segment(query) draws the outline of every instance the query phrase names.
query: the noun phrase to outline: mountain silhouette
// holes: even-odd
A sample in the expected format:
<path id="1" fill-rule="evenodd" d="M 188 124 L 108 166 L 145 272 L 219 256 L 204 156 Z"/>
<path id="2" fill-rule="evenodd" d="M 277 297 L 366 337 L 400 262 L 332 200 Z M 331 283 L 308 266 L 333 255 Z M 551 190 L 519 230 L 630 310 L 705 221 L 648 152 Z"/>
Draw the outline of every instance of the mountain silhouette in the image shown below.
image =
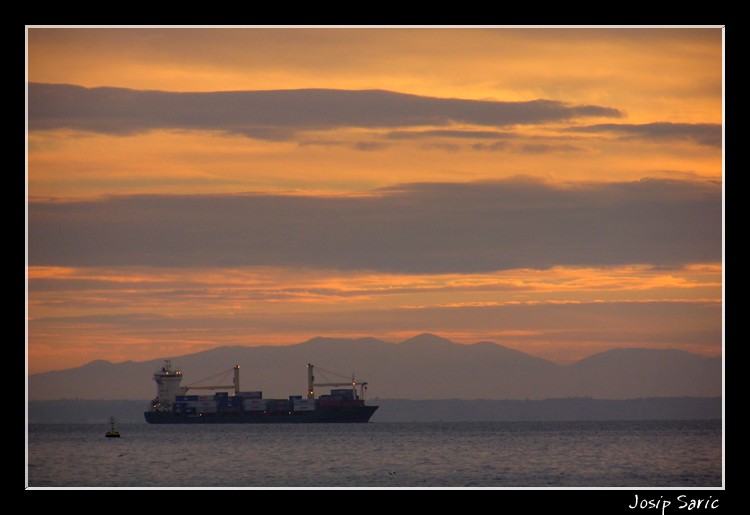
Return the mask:
<path id="1" fill-rule="evenodd" d="M 487 341 L 465 345 L 425 332 L 396 344 L 368 337 L 355 339 L 316 337 L 300 344 L 285 346 L 227 346 L 180 356 L 164 356 L 183 371 L 183 386 L 207 384 L 205 380 L 225 371 L 227 376 L 220 384 L 231 385 L 231 367 L 240 364 L 240 386 L 243 391 L 260 390 L 268 398 L 305 394 L 307 384 L 306 363 L 313 363 L 317 382 L 349 381 L 354 373 L 356 379 L 368 383 L 367 398 L 402 399 L 538 399 L 574 397 L 587 397 L 605 399 L 629 399 L 645 397 L 716 397 L 722 394 L 722 358 L 709 358 L 678 350 L 614 349 L 590 356 L 570 365 L 562 365 Z M 28 379 L 29 400 L 79 399 L 152 399 L 156 391 L 152 375 L 162 365 L 163 359 L 140 362 L 130 361 L 119 363 L 97 360 L 80 367 L 31 375 Z M 210 393 L 194 389 L 191 393 Z M 326 387 L 316 393 L 327 393 Z M 216 384 L 215 378 L 208 383 Z"/>

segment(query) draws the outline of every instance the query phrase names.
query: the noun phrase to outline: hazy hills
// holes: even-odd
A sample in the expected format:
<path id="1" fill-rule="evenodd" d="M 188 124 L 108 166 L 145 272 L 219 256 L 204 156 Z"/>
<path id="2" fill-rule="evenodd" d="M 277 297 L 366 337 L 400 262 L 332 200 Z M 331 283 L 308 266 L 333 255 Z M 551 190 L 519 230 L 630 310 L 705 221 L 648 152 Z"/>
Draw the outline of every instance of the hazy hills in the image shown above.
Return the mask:
<path id="1" fill-rule="evenodd" d="M 168 356 L 183 372 L 183 385 L 207 384 L 202 380 L 241 364 L 241 390 L 262 390 L 265 397 L 285 397 L 291 394 L 303 394 L 307 388 L 306 363 L 316 364 L 316 381 L 341 380 L 345 377 L 326 375 L 323 368 L 368 381 L 368 398 L 401 399 L 539 399 L 575 397 L 588 397 L 602 399 L 630 399 L 650 397 L 720 397 L 722 392 L 722 366 L 720 358 L 708 358 L 676 350 L 618 349 L 596 354 L 566 367 L 488 341 L 469 345 L 457 344 L 434 335 L 423 334 L 399 343 L 390 343 L 372 338 L 351 339 L 317 338 L 292 346 L 223 347 L 184 356 Z M 78 368 L 32 375 L 28 378 L 29 400 L 78 399 L 150 399 L 155 396 L 154 371 L 163 364 L 161 359 L 142 362 L 111 363 L 104 361 L 95 361 Z M 229 376 L 221 384 L 232 384 Z"/>

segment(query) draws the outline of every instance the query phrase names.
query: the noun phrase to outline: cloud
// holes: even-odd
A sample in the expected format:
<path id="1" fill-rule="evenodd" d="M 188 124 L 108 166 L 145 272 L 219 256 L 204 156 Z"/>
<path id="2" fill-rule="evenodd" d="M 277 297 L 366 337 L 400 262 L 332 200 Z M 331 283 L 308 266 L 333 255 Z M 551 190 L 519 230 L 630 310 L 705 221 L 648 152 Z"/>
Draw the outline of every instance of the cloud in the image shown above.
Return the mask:
<path id="1" fill-rule="evenodd" d="M 527 154 L 542 154 L 562 152 L 570 153 L 571 152 L 583 152 L 583 149 L 574 145 L 566 144 L 557 144 L 553 145 L 549 144 L 524 144 L 518 150 L 519 152 Z"/>
<path id="2" fill-rule="evenodd" d="M 517 146 L 511 146 L 508 140 L 514 140 L 519 138 L 520 134 L 508 131 L 451 130 L 401 130 L 390 132 L 384 135 L 386 139 L 411 140 L 433 138 L 440 138 L 486 140 L 494 140 L 488 143 L 473 143 L 469 148 L 479 151 L 511 151 L 526 154 L 541 154 L 561 152 L 583 152 L 582 148 L 568 144 L 548 144 L 544 143 L 528 144 Z M 457 149 L 456 145 L 452 146 Z"/>
<path id="3" fill-rule="evenodd" d="M 361 142 L 357 142 L 352 146 L 356 150 L 369 152 L 370 151 L 374 151 L 381 150 L 388 147 L 388 145 L 383 143 L 375 142 L 367 142 L 363 141 Z"/>
<path id="4" fill-rule="evenodd" d="M 686 140 L 709 146 L 722 147 L 722 124 L 707 124 L 669 123 L 662 123 L 636 124 L 601 124 L 565 129 L 574 132 L 597 133 L 611 133 L 618 134 L 628 137 L 636 137 L 644 139 L 661 140 Z"/>
<path id="5" fill-rule="evenodd" d="M 388 148 L 390 145 L 386 143 L 378 142 L 358 141 L 353 143 L 349 143 L 344 141 L 324 140 L 308 140 L 310 141 L 300 140 L 296 144 L 301 147 L 313 147 L 317 146 L 326 147 L 342 147 L 344 146 L 358 151 L 369 152 L 382 150 Z"/>
<path id="6" fill-rule="evenodd" d="M 550 144 L 540 143 L 517 145 L 512 145 L 504 141 L 496 141 L 492 143 L 476 143 L 470 146 L 472 149 L 478 151 L 488 151 L 492 152 L 501 151 L 508 151 L 520 154 L 528 154 L 537 155 L 555 153 L 578 153 L 585 152 L 585 149 L 574 145 L 566 144 Z"/>
<path id="7" fill-rule="evenodd" d="M 480 151 L 503 151 L 509 148 L 508 143 L 503 141 L 498 141 L 489 144 L 479 143 L 473 144 L 471 147 L 472 149 Z"/>
<path id="8" fill-rule="evenodd" d="M 441 137 L 450 138 L 483 139 L 489 139 L 512 138 L 518 137 L 517 133 L 502 131 L 489 131 L 467 130 L 401 130 L 397 131 L 391 131 L 384 136 L 389 139 L 417 139 Z"/>
<path id="9" fill-rule="evenodd" d="M 112 87 L 86 88 L 73 85 L 30 83 L 28 87 L 28 117 L 30 130 L 70 129 L 111 134 L 127 134 L 157 129 L 214 130 L 266 139 L 288 139 L 295 130 L 323 130 L 344 127 L 373 128 L 396 128 L 416 126 L 446 126 L 456 122 L 489 127 L 501 127 L 522 124 L 538 124 L 587 117 L 620 117 L 622 112 L 612 108 L 590 105 L 572 105 L 550 100 L 515 102 L 426 97 L 380 90 L 347 90 L 315 89 L 181 93 L 158 91 L 144 91 Z"/>
<path id="10" fill-rule="evenodd" d="M 583 183 L 563 189 L 530 179 L 460 184 L 410 184 L 379 190 L 372 195 L 321 197 L 266 194 L 169 196 L 147 195 L 113 197 L 98 201 L 29 203 L 28 248 L 30 266 L 115 266 L 138 265 L 189 267 L 204 266 L 285 266 L 340 269 L 365 269 L 404 273 L 478 272 L 518 268 L 545 268 L 557 265 L 581 265 L 602 266 L 634 263 L 658 266 L 720 261 L 722 246 L 722 206 L 721 185 L 711 182 L 654 179 L 621 183 Z"/>

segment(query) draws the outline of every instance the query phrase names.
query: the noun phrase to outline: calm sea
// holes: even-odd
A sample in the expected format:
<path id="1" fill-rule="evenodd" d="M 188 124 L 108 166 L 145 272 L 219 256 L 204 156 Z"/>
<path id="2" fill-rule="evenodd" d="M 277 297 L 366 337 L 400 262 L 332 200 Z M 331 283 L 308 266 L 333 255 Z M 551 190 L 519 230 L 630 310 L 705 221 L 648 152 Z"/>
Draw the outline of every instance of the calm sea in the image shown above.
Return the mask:
<path id="1" fill-rule="evenodd" d="M 293 425 L 180 425 L 118 424 L 121 439 L 104 438 L 109 424 L 33 424 L 28 429 L 27 487 L 361 487 L 538 487 L 660 487 L 703 488 L 722 487 L 722 421 L 690 421 L 524 422 L 462 422 Z"/>

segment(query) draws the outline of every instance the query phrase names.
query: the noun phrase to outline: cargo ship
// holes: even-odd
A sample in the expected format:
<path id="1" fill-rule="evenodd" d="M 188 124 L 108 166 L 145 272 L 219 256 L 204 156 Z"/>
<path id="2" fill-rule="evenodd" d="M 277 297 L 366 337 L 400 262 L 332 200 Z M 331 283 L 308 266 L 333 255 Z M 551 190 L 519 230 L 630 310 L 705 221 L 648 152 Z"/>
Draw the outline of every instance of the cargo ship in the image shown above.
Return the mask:
<path id="1" fill-rule="evenodd" d="M 258 423 L 367 423 L 379 406 L 365 405 L 364 394 L 367 383 L 358 381 L 352 376 L 352 381 L 316 383 L 312 364 L 307 364 L 308 387 L 306 395 L 292 395 L 284 399 L 264 399 L 261 391 L 240 391 L 239 365 L 233 366 L 233 385 L 181 386 L 182 371 L 173 367 L 170 360 L 166 360 L 161 368 L 155 372 L 153 378 L 157 385 L 157 397 L 151 401 L 150 409 L 144 413 L 147 422 L 153 424 Z M 343 387 L 347 388 L 330 389 L 330 393 L 316 397 L 315 386 Z M 230 390 L 217 392 L 212 395 L 188 395 L 188 390 Z"/>

